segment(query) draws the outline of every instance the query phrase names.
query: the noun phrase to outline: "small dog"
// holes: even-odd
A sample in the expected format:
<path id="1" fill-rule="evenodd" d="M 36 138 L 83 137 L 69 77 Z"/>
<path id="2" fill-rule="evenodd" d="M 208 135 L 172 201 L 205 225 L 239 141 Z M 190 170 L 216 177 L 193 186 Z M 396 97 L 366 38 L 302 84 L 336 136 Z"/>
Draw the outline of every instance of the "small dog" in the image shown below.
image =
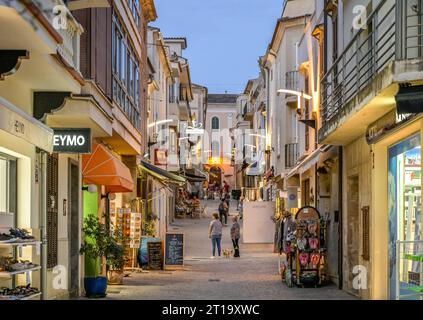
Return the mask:
<path id="1" fill-rule="evenodd" d="M 228 259 L 232 256 L 233 252 L 233 250 L 228 249 L 224 249 L 223 252 L 224 257 Z"/>

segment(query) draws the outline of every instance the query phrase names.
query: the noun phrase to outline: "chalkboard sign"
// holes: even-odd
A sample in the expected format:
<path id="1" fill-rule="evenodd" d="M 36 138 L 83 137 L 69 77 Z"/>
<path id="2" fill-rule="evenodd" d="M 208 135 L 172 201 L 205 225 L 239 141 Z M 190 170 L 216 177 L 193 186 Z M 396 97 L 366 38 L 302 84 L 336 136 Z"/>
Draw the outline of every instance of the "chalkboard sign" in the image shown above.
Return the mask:
<path id="1" fill-rule="evenodd" d="M 184 233 L 167 233 L 165 241 L 165 266 L 171 266 L 182 267 L 184 264 Z"/>
<path id="2" fill-rule="evenodd" d="M 162 270 L 163 268 L 163 257 L 162 242 L 150 242 L 146 245 L 148 245 L 148 269 L 151 270 Z"/>

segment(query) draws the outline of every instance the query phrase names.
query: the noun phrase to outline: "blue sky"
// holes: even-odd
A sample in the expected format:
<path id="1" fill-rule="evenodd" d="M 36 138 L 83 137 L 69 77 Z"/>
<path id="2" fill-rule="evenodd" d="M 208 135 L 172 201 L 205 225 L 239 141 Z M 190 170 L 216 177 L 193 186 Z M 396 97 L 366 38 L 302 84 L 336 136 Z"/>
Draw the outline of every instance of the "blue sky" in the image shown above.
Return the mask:
<path id="1" fill-rule="evenodd" d="M 210 93 L 239 93 L 243 91 L 248 79 L 258 77 L 258 57 L 264 54 L 273 34 L 276 21 L 281 15 L 283 0 L 155 0 L 156 7 L 159 18 L 152 25 L 160 28 L 165 37 L 178 37 L 183 36 L 187 38 L 188 46 L 184 56 L 189 59 L 192 82 L 207 86 Z"/>

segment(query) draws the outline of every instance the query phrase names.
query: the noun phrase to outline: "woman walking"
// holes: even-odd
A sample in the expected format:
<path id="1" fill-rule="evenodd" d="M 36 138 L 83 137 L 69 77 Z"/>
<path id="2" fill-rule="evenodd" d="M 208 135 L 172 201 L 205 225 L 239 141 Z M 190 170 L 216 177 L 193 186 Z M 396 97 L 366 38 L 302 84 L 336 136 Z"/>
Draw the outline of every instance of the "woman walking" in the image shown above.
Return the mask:
<path id="1" fill-rule="evenodd" d="M 213 213 L 213 219 L 210 224 L 209 229 L 209 238 L 211 239 L 212 243 L 212 254 L 211 259 L 215 259 L 216 246 L 217 248 L 219 258 L 221 255 L 221 248 L 222 228 L 222 224 L 220 220 L 219 219 L 219 214 L 217 213 Z"/>
<path id="2" fill-rule="evenodd" d="M 238 218 L 239 217 L 235 216 L 233 218 L 233 223 L 231 227 L 230 234 L 231 232 L 231 237 L 234 249 L 234 257 L 240 257 L 239 248 L 240 230 L 240 226 L 238 222 Z"/>

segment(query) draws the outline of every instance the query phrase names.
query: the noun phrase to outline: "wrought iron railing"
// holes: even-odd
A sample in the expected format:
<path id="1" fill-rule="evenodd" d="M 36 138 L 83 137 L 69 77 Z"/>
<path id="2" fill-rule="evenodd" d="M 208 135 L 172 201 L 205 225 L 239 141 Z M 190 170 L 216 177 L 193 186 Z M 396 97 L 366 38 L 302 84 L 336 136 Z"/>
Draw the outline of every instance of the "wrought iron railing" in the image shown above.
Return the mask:
<path id="1" fill-rule="evenodd" d="M 337 60 L 333 64 L 321 81 L 322 86 L 321 110 L 322 124 L 324 125 L 336 115 L 350 112 L 344 108 L 348 103 L 367 87 L 375 77 L 379 74 L 394 60 L 414 59 L 423 57 L 423 17 L 422 2 L 418 0 L 387 0 L 381 2 L 370 15 L 364 28 L 359 29 Z"/>
<path id="2" fill-rule="evenodd" d="M 290 144 L 286 144 L 285 147 L 285 167 L 288 168 L 293 168 L 296 164 L 298 160 L 299 155 L 298 150 L 298 143 L 292 143 Z"/>

